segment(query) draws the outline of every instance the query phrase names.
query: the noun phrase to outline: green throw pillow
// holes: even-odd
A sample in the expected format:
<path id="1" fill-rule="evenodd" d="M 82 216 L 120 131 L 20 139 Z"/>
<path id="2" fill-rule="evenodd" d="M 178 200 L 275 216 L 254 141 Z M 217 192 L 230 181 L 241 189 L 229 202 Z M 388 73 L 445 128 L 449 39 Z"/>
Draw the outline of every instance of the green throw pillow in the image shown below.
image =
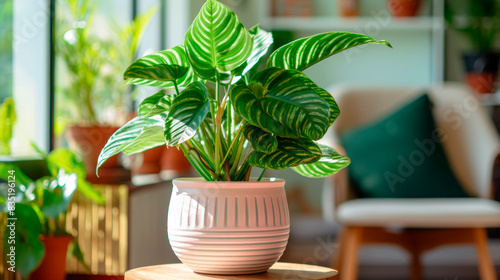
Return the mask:
<path id="1" fill-rule="evenodd" d="M 440 141 L 431 110 L 432 104 L 426 93 L 390 115 L 372 124 L 350 130 L 340 135 L 341 140 L 351 161 L 349 168 L 349 176 L 360 196 L 367 198 L 418 198 L 441 197 L 468 197 L 451 170 Z"/>

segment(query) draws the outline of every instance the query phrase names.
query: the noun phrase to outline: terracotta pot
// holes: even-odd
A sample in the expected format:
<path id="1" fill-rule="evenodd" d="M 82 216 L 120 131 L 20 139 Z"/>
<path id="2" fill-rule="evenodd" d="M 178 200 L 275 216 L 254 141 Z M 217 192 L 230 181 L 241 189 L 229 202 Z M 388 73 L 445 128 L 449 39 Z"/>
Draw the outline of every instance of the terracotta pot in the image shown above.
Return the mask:
<path id="1" fill-rule="evenodd" d="M 357 17 L 359 14 L 359 0 L 339 0 L 338 3 L 339 14 L 343 17 Z"/>
<path id="2" fill-rule="evenodd" d="M 173 250 L 179 259 L 195 272 L 213 274 L 231 275 L 260 273 L 264 272 L 276 262 L 282 255 L 288 242 L 290 223 L 288 207 L 284 189 L 285 180 L 277 179 L 269 179 L 259 182 L 208 182 L 198 178 L 186 178 L 173 180 L 173 188 L 168 215 L 168 237 Z"/>
<path id="3" fill-rule="evenodd" d="M 42 235 L 41 240 L 45 247 L 45 254 L 40 265 L 30 276 L 30 280 L 66 280 L 66 258 L 69 244 L 72 238 L 71 236 L 62 236 L 50 237 Z"/>
<path id="4" fill-rule="evenodd" d="M 399 17 L 411 17 L 416 16 L 420 6 L 421 2 L 420 0 L 388 0 L 387 3 L 389 10 L 394 16 Z"/>
<path id="5" fill-rule="evenodd" d="M 103 184 L 126 181 L 130 179 L 130 172 L 121 167 L 117 156 L 114 156 L 107 160 L 100 169 L 99 172 L 100 177 L 98 179 L 95 172 L 96 169 L 98 156 L 110 137 L 119 127 L 99 126 L 73 126 L 68 126 L 66 133 L 70 146 L 74 149 L 79 151 L 86 168 L 87 180 L 92 183 Z"/>
<path id="6" fill-rule="evenodd" d="M 500 57 L 500 53 L 490 52 L 481 52 L 477 53 L 468 53 L 463 55 L 466 71 L 466 80 L 469 86 L 477 93 L 481 94 L 494 93 L 496 90 L 496 83 L 498 78 L 498 74 Z"/>
<path id="7" fill-rule="evenodd" d="M 172 147 L 168 148 L 164 148 L 161 161 L 161 171 L 174 171 L 180 174 L 188 173 L 191 169 L 191 164 L 184 155 L 184 153 L 179 149 Z"/>
<path id="8" fill-rule="evenodd" d="M 160 163 L 165 147 L 161 146 L 143 152 L 132 156 L 135 158 L 133 161 L 134 162 L 132 171 L 133 175 L 146 174 L 156 174 L 160 173 L 161 169 Z"/>

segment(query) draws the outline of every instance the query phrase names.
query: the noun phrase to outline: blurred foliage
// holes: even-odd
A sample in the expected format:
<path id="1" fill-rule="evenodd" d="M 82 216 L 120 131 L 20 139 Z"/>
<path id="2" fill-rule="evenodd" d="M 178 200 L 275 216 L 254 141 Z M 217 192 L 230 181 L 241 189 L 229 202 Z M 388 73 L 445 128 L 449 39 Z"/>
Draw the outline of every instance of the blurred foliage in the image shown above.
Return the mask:
<path id="1" fill-rule="evenodd" d="M 445 11 L 445 19 L 450 26 L 464 35 L 475 49 L 479 51 L 490 51 L 494 49 L 497 40 L 500 33 L 500 0 L 446 0 Z"/>
<path id="2" fill-rule="evenodd" d="M 51 236 L 59 236 L 72 235 L 65 230 L 66 214 L 75 190 L 101 204 L 105 202 L 102 197 L 85 178 L 85 168 L 82 162 L 70 150 L 63 148 L 57 149 L 48 154 L 41 152 L 39 148 L 34 146 L 35 150 L 42 156 L 48 168 L 48 175 L 34 180 L 27 176 L 16 163 L 10 163 L 4 162 L 0 163 L 0 179 L 7 181 L 6 188 L 0 188 L 0 212 L 8 213 L 9 217 L 17 218 L 15 229 L 6 229 L 4 241 L 4 251 L 9 252 L 11 246 L 15 246 L 17 265 L 16 270 L 20 271 L 24 280 L 40 264 L 45 253 L 44 245 L 40 239 L 40 235 Z M 84 259 L 77 241 L 73 239 L 70 252 L 85 266 Z M 9 236 L 11 230 L 15 230 L 15 243 L 9 243 Z"/>
<path id="3" fill-rule="evenodd" d="M 13 99 L 10 97 L 8 97 L 4 99 L 4 102 L 0 106 L 0 155 L 9 155 L 11 152 L 10 145 L 10 141 L 12 137 L 14 124 L 16 120 L 15 105 Z"/>
<path id="4" fill-rule="evenodd" d="M 0 0 L 0 104 L 6 98 L 12 96 L 12 59 L 13 51 L 12 47 L 13 39 L 13 0 Z"/>
<path id="5" fill-rule="evenodd" d="M 66 0 L 58 9 L 56 31 L 56 56 L 58 68 L 56 83 L 57 102 L 56 107 L 56 134 L 61 133 L 68 122 L 87 125 L 103 124 L 108 125 L 121 125 L 126 122 L 131 105 L 130 90 L 122 79 L 123 69 L 133 61 L 148 22 L 156 12 L 157 8 L 153 7 L 145 13 L 138 16 L 132 21 L 123 26 L 112 22 L 110 18 L 106 17 L 107 22 L 103 26 L 102 22 L 96 23 L 97 0 Z M 111 29 L 110 36 L 100 36 L 97 31 L 107 27 Z M 105 112 L 112 112 L 111 116 L 106 119 Z"/>

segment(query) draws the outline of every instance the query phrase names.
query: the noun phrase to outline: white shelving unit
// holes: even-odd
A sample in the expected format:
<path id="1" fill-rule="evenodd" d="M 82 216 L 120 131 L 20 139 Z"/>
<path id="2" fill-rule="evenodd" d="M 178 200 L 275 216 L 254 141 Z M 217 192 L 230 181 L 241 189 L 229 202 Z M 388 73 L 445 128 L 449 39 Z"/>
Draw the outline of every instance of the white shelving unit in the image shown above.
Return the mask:
<path id="1" fill-rule="evenodd" d="M 333 14 L 308 17 L 271 17 L 271 0 L 258 0 L 259 8 L 259 21 L 262 27 L 269 30 L 288 30 L 293 31 L 301 36 L 330 31 L 344 31 L 367 34 L 377 39 L 384 39 L 388 41 L 394 46 L 394 50 L 390 51 L 383 49 L 362 48 L 362 52 L 357 60 L 353 57 L 346 57 L 347 61 L 337 58 L 332 59 L 340 66 L 330 68 L 323 66 L 316 70 L 312 70 L 308 74 L 318 76 L 322 85 L 326 87 L 330 83 L 338 84 L 340 82 L 374 84 L 399 84 L 426 85 L 443 83 L 444 77 L 444 34 L 445 30 L 444 15 L 444 0 L 422 1 L 427 3 L 422 15 L 409 18 L 400 18 L 392 17 L 385 7 L 386 0 L 362 0 L 361 5 L 373 6 L 374 1 L 379 1 L 377 8 L 365 9 L 359 17 L 351 18 L 344 18 Z M 323 78 L 325 73 L 331 73 L 332 77 Z M 315 0 L 315 4 L 323 0 Z M 331 1 L 331 5 L 335 5 L 335 1 Z"/>

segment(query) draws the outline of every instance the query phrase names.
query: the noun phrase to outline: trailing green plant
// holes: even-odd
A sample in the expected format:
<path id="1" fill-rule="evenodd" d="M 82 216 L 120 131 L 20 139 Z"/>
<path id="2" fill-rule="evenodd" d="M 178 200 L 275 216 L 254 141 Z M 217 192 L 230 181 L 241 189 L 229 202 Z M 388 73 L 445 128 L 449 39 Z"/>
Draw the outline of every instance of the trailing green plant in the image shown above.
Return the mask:
<path id="1" fill-rule="evenodd" d="M 470 42 L 473 48 L 479 51 L 490 51 L 494 49 L 500 33 L 500 0 L 447 0 L 445 7 L 445 19 L 450 26 L 464 35 Z"/>
<path id="2" fill-rule="evenodd" d="M 99 156 L 97 169 L 110 157 L 120 152 L 129 155 L 163 145 L 180 148 L 198 172 L 208 181 L 248 181 L 252 167 L 267 169 L 284 169 L 290 167 L 301 175 L 312 177 L 320 177 L 332 175 L 351 163 L 348 158 L 339 154 L 332 148 L 315 142 L 323 137 L 340 113 L 334 98 L 325 90 L 318 86 L 301 71 L 335 54 L 350 48 L 366 44 L 380 44 L 390 46 L 386 41 L 378 41 L 366 35 L 343 32 L 333 32 L 316 35 L 294 41 L 274 51 L 267 60 L 266 68 L 250 77 L 248 73 L 255 67 L 273 42 L 272 35 L 258 26 L 247 30 L 241 23 L 237 15 L 216 0 L 207 0 L 186 34 L 184 44 L 140 58 L 125 71 L 124 76 L 129 84 L 154 86 L 166 89 L 175 88 L 175 94 L 165 95 L 163 90 L 145 99 L 139 106 L 138 116 L 119 129 L 109 140 Z"/>
<path id="3" fill-rule="evenodd" d="M 7 155 L 11 154 L 10 143 L 13 133 L 13 129 L 16 119 L 15 107 L 14 100 L 8 96 L 0 106 L 0 155 Z"/>
<path id="4" fill-rule="evenodd" d="M 11 252 L 10 246 L 15 246 L 16 266 L 15 270 L 20 272 L 23 278 L 27 278 L 41 262 L 45 253 L 44 245 L 39 235 L 52 236 L 72 235 L 65 230 L 66 212 L 76 190 L 92 200 L 102 204 L 104 200 L 101 196 L 85 178 L 86 174 L 83 163 L 68 149 L 60 148 L 46 154 L 35 148 L 42 155 L 47 167 L 48 176 L 33 180 L 29 177 L 14 163 L 0 162 L 0 178 L 8 183 L 0 186 L 0 212 L 6 213 L 9 218 L 15 218 L 15 232 L 14 239 L 10 238 L 11 227 L 5 231 L 4 242 L 4 252 Z M 74 238 L 70 245 L 70 253 L 81 263 L 86 267 L 82 252 L 77 242 Z"/>
<path id="5" fill-rule="evenodd" d="M 72 119 L 68 121 L 84 124 L 96 125 L 104 122 L 103 112 L 109 108 L 113 108 L 115 112 L 114 118 L 107 121 L 114 125 L 125 123 L 131 102 L 130 91 L 125 84 L 120 81 L 121 71 L 133 61 L 146 28 L 152 17 L 157 12 L 157 7 L 153 7 L 122 27 L 115 24 L 112 34 L 104 38 L 97 35 L 94 29 L 94 19 L 97 8 L 96 1 L 72 0 L 66 0 L 66 5 L 61 7 L 63 12 L 58 18 L 59 22 L 57 27 L 56 54 L 64 66 L 67 77 L 63 76 L 65 83 L 60 79 L 61 84 L 56 88 L 61 95 L 58 110 L 61 118 Z M 70 19 L 63 18 L 68 15 L 72 15 Z M 76 116 L 72 116 L 76 111 Z"/>

